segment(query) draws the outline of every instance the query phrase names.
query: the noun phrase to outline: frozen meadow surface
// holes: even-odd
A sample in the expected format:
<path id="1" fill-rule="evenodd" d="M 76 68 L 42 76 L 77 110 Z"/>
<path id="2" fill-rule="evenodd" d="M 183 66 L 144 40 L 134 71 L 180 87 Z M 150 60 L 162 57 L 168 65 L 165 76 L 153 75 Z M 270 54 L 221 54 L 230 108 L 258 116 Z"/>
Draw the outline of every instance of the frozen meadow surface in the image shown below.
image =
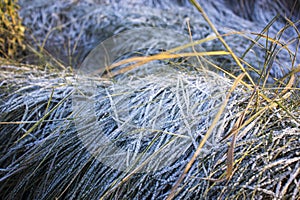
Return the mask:
<path id="1" fill-rule="evenodd" d="M 112 78 L 82 76 L 69 67 L 64 70 L 51 69 L 46 66 L 22 65 L 18 67 L 10 65 L 1 65 L 0 82 L 0 194 L 5 199 L 166 199 L 203 138 L 226 99 L 234 81 L 220 73 L 212 71 L 209 64 L 199 67 L 172 59 L 165 62 L 159 61 Z M 253 91 L 240 83 L 230 95 L 226 106 L 201 152 L 181 183 L 175 199 L 298 199 L 300 195 L 300 130 L 299 92 L 291 90 L 289 99 L 280 99 L 273 90 L 258 90 L 279 105 L 270 107 L 271 103 L 255 92 L 255 101 L 251 101 Z M 194 40 L 213 36 L 212 31 L 200 14 L 186 1 L 133 0 L 117 1 L 98 0 L 72 1 L 21 1 L 21 14 L 25 25 L 31 29 L 26 36 L 41 45 L 56 58 L 61 59 L 68 65 L 78 68 L 88 53 L 104 40 L 117 33 L 143 27 L 163 28 L 189 37 L 186 23 L 188 18 Z M 201 4 L 221 34 L 230 34 L 224 38 L 240 58 L 251 44 L 251 40 L 244 37 L 257 38 L 252 32 L 260 33 L 278 12 L 280 16 L 268 30 L 269 37 L 275 37 L 286 24 L 285 15 L 295 22 L 299 19 L 299 12 L 291 12 L 292 4 L 271 1 L 242 1 L 232 0 L 208 1 L 200 0 Z M 231 139 L 222 141 L 223 137 L 231 132 L 247 105 L 251 105 L 244 120 L 249 122 L 238 133 L 235 149 L 233 174 L 229 180 L 215 182 L 208 179 L 220 179 L 226 175 L 228 143 Z M 295 55 L 295 63 L 282 46 L 272 47 L 276 53 L 269 59 L 271 77 L 281 77 L 299 63 Z M 266 50 L 271 43 L 262 38 L 255 44 L 243 59 L 261 71 L 267 57 Z M 288 45 L 291 51 L 296 52 L 298 36 L 294 28 L 288 27 L 280 37 L 280 41 Z M 207 59 L 238 74 L 239 70 L 230 56 L 220 56 Z M 217 39 L 200 44 L 199 51 L 225 50 Z M 156 44 L 157 40 L 150 40 L 142 44 L 134 44 L 134 37 L 127 43 L 119 44 L 125 48 L 127 44 L 148 48 L 147 44 Z M 181 45 L 181 40 L 171 37 L 165 44 L 166 48 L 175 44 Z M 241 30 L 245 35 L 228 33 Z M 294 9 L 299 11 L 299 2 Z"/>

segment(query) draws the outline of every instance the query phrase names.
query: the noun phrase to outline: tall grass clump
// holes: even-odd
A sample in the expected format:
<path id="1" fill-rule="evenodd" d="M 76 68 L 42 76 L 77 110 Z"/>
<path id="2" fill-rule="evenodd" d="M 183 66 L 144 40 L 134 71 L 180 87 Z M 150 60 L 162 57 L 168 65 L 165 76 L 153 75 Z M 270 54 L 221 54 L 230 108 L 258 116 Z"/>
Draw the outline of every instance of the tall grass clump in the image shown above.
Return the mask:
<path id="1" fill-rule="evenodd" d="M 3 199 L 300 199 L 300 145 L 299 72 L 298 49 L 299 37 L 297 23 L 286 18 L 287 22 L 274 34 L 274 26 L 279 18 L 275 17 L 260 32 L 240 31 L 220 31 L 206 9 L 193 0 L 195 10 L 191 16 L 201 18 L 205 30 L 210 30 L 212 34 L 199 38 L 192 38 L 197 26 L 190 21 L 187 26 L 188 42 L 173 46 L 178 40 L 165 41 L 165 50 L 155 49 L 156 41 L 148 40 L 143 44 L 134 44 L 136 37 L 114 47 L 143 46 L 142 51 L 134 51 L 110 61 L 106 60 L 104 67 L 94 73 L 82 74 L 85 69 L 67 67 L 59 62 L 61 67 L 52 67 L 52 62 L 33 65 L 19 63 L 17 68 L 13 63 L 0 65 L 0 191 Z M 81 28 L 87 26 L 85 19 L 79 12 L 74 12 L 82 16 L 71 23 L 61 24 L 57 28 L 38 29 L 35 36 L 50 30 L 46 37 L 52 43 L 58 34 L 78 26 L 85 39 L 90 35 Z M 146 24 L 147 20 L 137 21 L 138 9 L 133 15 L 133 19 L 122 26 L 113 20 L 119 19 L 110 8 L 104 7 L 100 16 L 108 15 L 104 21 L 110 32 L 114 27 L 118 31 Z M 65 9 L 58 7 L 66 4 L 59 2 L 57 6 L 64 16 L 77 3 L 71 2 Z M 143 10 L 142 14 L 162 26 L 174 26 L 151 18 L 154 14 Z M 72 32 L 70 44 L 87 44 Z M 100 9 L 91 11 L 88 3 L 81 9 L 86 9 L 94 15 L 86 14 L 90 22 Z M 38 51 L 47 47 L 47 40 L 35 53 L 39 56 L 50 56 L 46 51 Z M 41 13 L 49 22 L 49 27 L 57 22 L 45 13 Z M 288 41 L 284 40 L 285 34 L 298 33 Z M 169 17 L 165 9 L 161 14 Z M 106 21 L 113 14 L 112 21 Z M 60 37 L 61 41 L 66 41 L 64 37 Z"/>

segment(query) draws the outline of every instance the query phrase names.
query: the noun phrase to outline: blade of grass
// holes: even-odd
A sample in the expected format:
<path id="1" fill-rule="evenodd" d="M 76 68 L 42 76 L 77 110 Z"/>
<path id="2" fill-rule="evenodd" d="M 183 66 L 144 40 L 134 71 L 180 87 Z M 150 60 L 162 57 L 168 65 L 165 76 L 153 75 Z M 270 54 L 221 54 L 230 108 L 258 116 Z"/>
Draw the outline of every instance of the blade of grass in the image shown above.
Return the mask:
<path id="1" fill-rule="evenodd" d="M 189 19 L 187 19 L 187 24 L 189 35 L 190 41 L 192 45 L 193 43 L 192 48 L 193 52 L 196 53 L 197 53 L 196 48 L 195 50 L 195 46 L 192 36 L 192 34 L 190 26 Z M 199 64 L 202 68 L 203 70 L 204 68 L 204 67 L 201 61 L 199 56 L 196 56 L 197 60 Z"/>
<path id="2" fill-rule="evenodd" d="M 173 54 L 166 52 L 161 53 L 151 56 L 133 57 L 123 60 L 120 61 L 111 65 L 112 66 L 107 67 L 108 73 L 112 77 L 116 76 L 117 75 L 125 73 L 151 61 L 168 59 L 177 58 L 187 57 L 200 56 L 198 57 L 206 56 L 225 55 L 229 55 L 229 53 L 225 51 L 212 51 L 210 52 L 197 52 L 185 53 Z M 127 64 L 132 62 L 136 62 L 136 63 L 121 69 L 114 73 L 110 72 L 112 70 L 124 64 Z M 101 73 L 103 69 L 100 69 L 95 71 L 94 70 L 93 74 Z"/>

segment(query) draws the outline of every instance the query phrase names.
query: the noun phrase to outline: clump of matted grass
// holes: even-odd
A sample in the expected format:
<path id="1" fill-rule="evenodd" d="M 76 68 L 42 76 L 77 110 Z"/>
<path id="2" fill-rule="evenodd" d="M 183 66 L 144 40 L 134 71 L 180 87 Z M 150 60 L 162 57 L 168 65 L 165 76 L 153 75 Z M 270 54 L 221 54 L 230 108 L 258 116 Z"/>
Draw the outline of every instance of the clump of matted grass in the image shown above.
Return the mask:
<path id="1" fill-rule="evenodd" d="M 204 74 L 182 74 L 174 70 L 163 74 L 150 76 L 119 84 L 107 80 L 97 82 L 98 88 L 95 104 L 98 118 L 101 122 L 95 130 L 95 121 L 86 116 L 87 123 L 82 134 L 90 139 L 91 145 L 95 140 L 101 144 L 102 134 L 109 136 L 125 148 L 133 148 L 130 142 L 143 135 L 140 147 L 127 153 L 133 157 L 135 152 L 145 151 L 145 146 L 153 147 L 146 152 L 151 154 L 164 146 L 165 142 L 171 141 L 180 136 L 193 138 L 192 142 L 181 151 L 182 155 L 172 163 L 151 173 L 139 173 L 138 167 L 130 168 L 130 162 L 125 173 L 110 167 L 97 158 L 97 153 L 91 154 L 83 143 L 74 124 L 74 117 L 71 105 L 71 95 L 78 87 L 72 74 L 55 73 L 39 70 L 35 71 L 33 66 L 24 66 L 22 72 L 20 68 L 6 67 L 1 69 L 7 72 L 1 75 L 1 92 L 4 96 L 1 103 L 1 160 L 1 193 L 8 198 L 20 198 L 25 196 L 33 199 L 56 198 L 69 198 L 96 199 L 103 197 L 154 198 L 162 199 L 167 197 L 172 187 L 184 171 L 184 167 L 189 163 L 198 145 L 211 125 L 216 126 L 199 155 L 179 186 L 175 198 L 210 197 L 208 198 L 227 197 L 254 198 L 297 197 L 299 193 L 297 185 L 299 174 L 299 161 L 297 153 L 299 149 L 299 111 L 293 99 L 273 98 L 270 103 L 258 94 L 263 91 L 257 90 L 250 94 L 245 87 L 238 86 L 230 95 L 228 104 L 215 124 L 211 123 L 222 106 L 231 87 L 232 82 L 211 72 Z M 226 169 L 229 165 L 227 140 L 219 142 L 224 136 L 237 133 L 236 145 L 234 145 L 233 166 L 230 177 L 226 178 Z M 12 90 L 8 90 L 9 85 L 17 83 Z M 264 91 L 264 96 L 273 94 Z M 237 120 L 244 115 L 244 121 Z M 32 77 L 24 79 L 26 74 Z M 151 162 L 155 167 L 155 159 Z M 146 160 L 140 160 L 141 164 Z"/>
<path id="2" fill-rule="evenodd" d="M 61 71 L 43 66 L 21 65 L 17 68 L 7 64 L 1 67 L 0 82 L 1 98 L 0 161 L 1 165 L 0 190 L 4 198 L 11 199 L 27 198 L 34 199 L 60 198 L 101 199 L 117 198 L 142 199 L 156 199 L 175 198 L 179 199 L 198 198 L 226 199 L 237 198 L 245 199 L 270 198 L 286 198 L 297 199 L 299 195 L 299 114 L 299 92 L 296 86 L 298 68 L 274 84 L 267 85 L 267 75 L 262 75 L 260 81 L 252 78 L 236 56 L 229 48 L 225 53 L 231 55 L 243 73 L 236 75 L 230 72 L 224 72 L 229 77 L 223 77 L 213 72 L 202 69 L 183 73 L 167 65 L 165 69 L 143 77 L 130 77 L 127 70 L 112 75 L 117 77 L 95 78 L 92 82 L 97 85 L 93 96 L 85 96 L 86 90 L 81 90 L 81 84 L 70 71 Z M 133 70 L 150 61 L 188 56 L 206 56 L 210 53 L 194 52 L 190 54 L 175 54 L 163 52 L 152 56 L 132 58 L 110 66 L 114 68 L 119 64 L 133 62 L 128 69 Z M 123 168 L 108 165 L 101 156 L 106 154 L 104 146 L 108 137 L 123 149 L 114 149 L 114 153 L 130 158 L 125 162 L 114 160 L 114 164 Z M 167 154 L 149 161 L 147 155 L 153 155 L 180 138 L 190 138 L 190 143 L 176 143 L 181 149 L 171 145 Z M 91 105 L 82 108 L 82 114 L 74 113 L 72 105 L 74 99 L 86 98 Z M 170 162 L 160 167 L 161 157 Z M 95 110 L 96 119 L 88 112 L 91 107 Z M 76 126 L 77 121 L 84 121 L 85 127 Z M 180 156 L 172 160 L 172 155 L 180 152 Z M 151 168 L 149 173 L 144 172 L 146 167 Z M 222 38 L 216 33 L 218 39 Z M 90 146 L 94 147 L 92 152 Z"/>

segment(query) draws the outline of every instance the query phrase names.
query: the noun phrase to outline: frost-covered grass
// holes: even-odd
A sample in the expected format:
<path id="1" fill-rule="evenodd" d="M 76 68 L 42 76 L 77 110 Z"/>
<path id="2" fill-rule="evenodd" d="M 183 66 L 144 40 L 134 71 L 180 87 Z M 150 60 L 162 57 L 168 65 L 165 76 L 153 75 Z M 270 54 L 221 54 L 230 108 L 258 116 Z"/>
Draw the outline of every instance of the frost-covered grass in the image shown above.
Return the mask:
<path id="1" fill-rule="evenodd" d="M 215 34 L 200 40 L 192 40 L 190 45 L 204 45 L 213 41 L 220 41 L 219 57 L 212 56 L 215 50 L 203 52 L 194 51 L 188 54 L 170 52 L 159 52 L 152 55 L 126 58 L 106 69 L 114 69 L 113 73 L 106 73 L 106 77 L 81 77 L 50 54 L 44 54 L 33 49 L 36 57 L 42 58 L 42 64 L 32 65 L 1 59 L 0 78 L 0 192 L 3 198 L 8 199 L 162 199 L 170 198 L 183 199 L 205 198 L 210 199 L 297 199 L 300 195 L 299 187 L 300 179 L 300 140 L 299 79 L 298 75 L 300 68 L 297 61 L 297 52 L 278 38 L 268 37 L 268 31 L 274 22 L 270 22 L 262 33 L 251 33 L 254 37 L 249 37 L 249 33 L 235 32 L 220 34 L 199 5 L 196 5 Z M 277 66 L 281 59 L 276 57 L 282 51 L 288 52 L 291 70 L 284 76 L 274 76 L 270 74 L 273 64 Z M 237 54 L 227 41 L 234 36 L 250 39 L 250 46 L 246 47 L 242 56 Z M 266 53 L 261 57 L 257 53 L 257 57 L 264 66 L 258 67 L 246 61 L 247 54 L 255 51 Z M 143 65 L 155 61 L 159 62 L 160 68 L 141 75 Z M 198 65 L 186 68 L 187 64 L 181 61 L 196 56 L 200 59 Z M 233 68 L 227 67 L 220 59 L 229 60 Z M 297 28 L 291 22 L 290 27 Z M 187 47 L 183 45 L 176 50 Z M 126 64 L 127 68 L 119 67 Z M 285 26 L 282 31 L 289 29 Z"/>

